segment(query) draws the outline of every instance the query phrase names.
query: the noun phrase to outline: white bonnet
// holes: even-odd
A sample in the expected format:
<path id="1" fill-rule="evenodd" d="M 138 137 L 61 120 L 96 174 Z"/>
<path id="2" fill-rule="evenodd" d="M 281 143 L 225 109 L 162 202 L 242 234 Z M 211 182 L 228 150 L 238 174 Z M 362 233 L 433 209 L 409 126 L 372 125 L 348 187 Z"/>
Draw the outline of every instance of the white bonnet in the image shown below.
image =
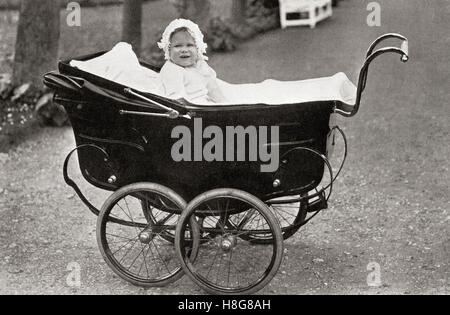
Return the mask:
<path id="1" fill-rule="evenodd" d="M 180 28 L 186 28 L 191 36 L 194 38 L 197 48 L 198 56 L 204 60 L 208 60 L 208 57 L 205 55 L 206 53 L 207 44 L 204 41 L 204 37 L 198 25 L 190 20 L 180 18 L 174 20 L 168 25 L 163 33 L 161 40 L 157 46 L 165 52 L 165 59 L 168 60 L 170 59 L 169 51 L 170 45 L 170 38 L 174 31 Z"/>

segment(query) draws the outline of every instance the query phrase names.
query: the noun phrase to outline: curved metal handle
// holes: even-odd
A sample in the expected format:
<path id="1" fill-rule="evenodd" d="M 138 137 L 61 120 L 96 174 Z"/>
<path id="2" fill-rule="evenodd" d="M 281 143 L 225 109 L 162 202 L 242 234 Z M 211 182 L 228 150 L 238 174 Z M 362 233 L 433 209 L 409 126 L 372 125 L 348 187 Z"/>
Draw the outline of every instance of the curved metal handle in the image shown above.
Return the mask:
<path id="1" fill-rule="evenodd" d="M 401 49 L 403 53 L 402 60 L 403 62 L 407 62 L 409 59 L 409 47 L 408 40 L 406 39 L 402 42 L 401 47 Z"/>
<path id="2" fill-rule="evenodd" d="M 389 33 L 379 37 L 373 42 L 369 48 L 366 55 L 366 59 L 361 69 L 359 77 L 357 91 L 357 95 L 355 103 L 351 111 L 342 110 L 349 104 L 345 104 L 340 108 L 335 109 L 335 112 L 342 115 L 346 117 L 352 117 L 358 112 L 363 91 L 365 90 L 369 66 L 372 61 L 379 56 L 385 53 L 393 52 L 401 55 L 401 61 L 406 63 L 409 59 L 409 47 L 407 38 L 402 35 L 395 33 Z M 388 38 L 398 38 L 403 40 L 400 48 L 394 47 L 385 47 L 374 51 L 375 47 L 381 42 Z"/>
<path id="3" fill-rule="evenodd" d="M 403 41 L 401 45 L 401 49 L 403 52 L 402 61 L 406 62 L 409 58 L 408 53 L 408 41 L 406 37 L 400 34 L 396 33 L 388 33 L 379 37 L 372 43 L 367 52 L 366 57 L 366 58 L 370 56 L 377 45 L 383 41 L 390 38 L 395 38 L 400 39 Z"/>
<path id="4" fill-rule="evenodd" d="M 88 208 L 94 215 L 98 216 L 100 210 L 93 205 L 84 195 L 81 191 L 77 184 L 69 177 L 68 172 L 68 164 L 71 157 L 74 153 L 81 149 L 88 148 L 88 147 L 96 149 L 100 151 L 104 155 L 107 160 L 109 157 L 106 151 L 98 146 L 91 144 L 86 144 L 77 147 L 71 151 L 69 153 L 66 157 L 63 167 L 63 176 L 66 184 L 73 188 L 75 192 L 81 200 Z"/>

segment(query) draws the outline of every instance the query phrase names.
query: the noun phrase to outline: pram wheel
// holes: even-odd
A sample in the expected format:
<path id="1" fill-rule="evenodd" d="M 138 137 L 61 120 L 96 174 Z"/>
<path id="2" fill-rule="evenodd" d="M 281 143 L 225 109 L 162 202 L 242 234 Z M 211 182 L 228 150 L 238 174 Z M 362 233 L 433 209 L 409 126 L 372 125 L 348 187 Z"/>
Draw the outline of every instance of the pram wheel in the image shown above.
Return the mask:
<path id="1" fill-rule="evenodd" d="M 160 197 L 155 200 L 151 200 L 147 199 L 141 200 L 142 207 L 144 212 L 144 215 L 147 220 L 147 222 L 153 225 L 164 224 L 168 224 L 176 226 L 179 218 L 180 209 L 177 207 L 172 207 L 164 202 Z M 165 230 L 161 232 L 160 236 L 169 242 L 174 244 L 175 232 L 174 230 Z M 163 210 L 159 209 L 165 209 Z"/>
<path id="2" fill-rule="evenodd" d="M 173 245 L 173 237 L 175 230 L 178 216 L 186 206 L 186 202 L 178 194 L 166 187 L 152 183 L 136 183 L 124 187 L 116 191 L 107 199 L 102 208 L 97 221 L 97 241 L 103 257 L 112 270 L 123 279 L 139 286 L 149 287 L 166 285 L 179 279 L 183 273 Z M 198 235 L 199 232 L 191 233 L 189 227 L 186 245 L 188 254 L 194 257 L 197 249 L 192 250 L 193 244 L 198 244 L 192 241 L 191 234 Z M 112 218 L 121 219 L 129 224 L 116 223 Z M 166 214 L 160 218 L 154 214 Z"/>
<path id="3" fill-rule="evenodd" d="M 283 240 L 281 230 L 276 218 L 266 204 L 256 197 L 246 192 L 234 189 L 217 189 L 201 194 L 189 203 L 186 209 L 180 217 L 175 234 L 175 247 L 185 272 L 204 290 L 213 294 L 250 294 L 258 291 L 268 284 L 276 273 L 282 261 L 283 249 Z M 188 252 L 190 241 L 185 237 L 188 224 L 194 219 L 198 223 L 200 238 L 200 244 L 196 258 L 192 259 Z M 256 244 L 251 241 L 246 240 L 245 236 L 253 235 L 263 234 L 268 238 L 265 245 Z"/>
<path id="4" fill-rule="evenodd" d="M 286 240 L 292 236 L 300 229 L 301 225 L 300 225 L 305 219 L 307 215 L 307 201 L 302 202 L 277 204 L 266 203 L 279 222 L 281 228 L 283 239 Z M 272 241 L 272 236 L 270 233 L 266 235 L 262 233 L 258 233 L 254 234 L 246 234 L 239 237 L 243 238 L 256 244 L 270 244 Z"/>

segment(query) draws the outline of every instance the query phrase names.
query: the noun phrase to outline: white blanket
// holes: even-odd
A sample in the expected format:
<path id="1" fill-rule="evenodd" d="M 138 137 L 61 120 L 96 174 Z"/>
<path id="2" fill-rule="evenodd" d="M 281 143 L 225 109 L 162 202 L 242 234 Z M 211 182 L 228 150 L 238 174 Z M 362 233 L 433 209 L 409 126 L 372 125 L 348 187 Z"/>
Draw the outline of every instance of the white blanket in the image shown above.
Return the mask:
<path id="1" fill-rule="evenodd" d="M 158 73 L 140 65 L 139 61 L 136 55 L 133 51 L 131 45 L 121 42 L 116 45 L 112 50 L 99 57 L 86 61 L 71 60 L 70 65 L 84 71 L 123 85 L 133 88 L 142 92 L 146 92 L 161 95 L 163 90 L 160 82 Z"/>
<path id="2" fill-rule="evenodd" d="M 280 81 L 269 79 L 260 83 L 240 84 L 231 84 L 219 79 L 219 84 L 228 100 L 227 104 L 255 104 L 259 103 L 275 105 L 319 101 L 335 100 L 354 105 L 356 98 L 356 87 L 347 77 L 344 73 L 338 73 L 332 76 L 300 81 Z M 82 70 L 135 89 L 139 91 L 165 96 L 163 88 L 158 73 L 140 65 L 138 59 L 128 43 L 119 43 L 110 51 L 99 57 L 86 61 L 71 60 L 70 65 Z"/>
<path id="3" fill-rule="evenodd" d="M 306 80 L 296 81 L 280 81 L 269 79 L 260 83 L 250 84 L 232 84 L 219 80 L 219 84 L 230 103 L 243 104 L 254 104 L 258 103 L 275 105 L 280 104 L 290 104 L 306 102 L 334 100 L 341 101 L 348 104 L 354 104 L 356 100 L 356 87 L 347 77 L 344 73 L 340 72 L 332 76 Z"/>

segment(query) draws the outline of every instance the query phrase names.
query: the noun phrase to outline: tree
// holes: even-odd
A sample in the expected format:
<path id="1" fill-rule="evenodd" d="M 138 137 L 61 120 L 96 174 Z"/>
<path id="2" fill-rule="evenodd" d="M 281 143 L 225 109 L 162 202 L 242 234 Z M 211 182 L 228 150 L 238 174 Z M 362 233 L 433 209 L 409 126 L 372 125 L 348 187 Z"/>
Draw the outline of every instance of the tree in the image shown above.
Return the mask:
<path id="1" fill-rule="evenodd" d="M 245 24 L 246 13 L 246 9 L 247 1 L 245 0 L 233 0 L 232 5 L 232 9 L 231 15 L 234 23 L 239 24 Z"/>
<path id="2" fill-rule="evenodd" d="M 124 0 L 123 9 L 122 32 L 122 40 L 131 44 L 136 54 L 140 56 L 142 41 L 141 31 L 142 25 L 142 0 Z"/>
<path id="3" fill-rule="evenodd" d="M 210 0 L 172 0 L 172 1 L 176 7 L 181 18 L 189 19 L 198 24 L 201 30 L 204 31 L 208 28 L 210 17 L 210 13 L 211 5 Z"/>
<path id="4" fill-rule="evenodd" d="M 15 56 L 13 68 L 13 85 L 17 86 L 26 83 L 30 83 L 33 87 L 38 89 L 42 87 L 42 75 L 56 68 L 57 64 L 60 30 L 60 9 L 54 0 L 22 0 L 21 3 L 19 21 L 16 40 L 15 51 Z"/>

